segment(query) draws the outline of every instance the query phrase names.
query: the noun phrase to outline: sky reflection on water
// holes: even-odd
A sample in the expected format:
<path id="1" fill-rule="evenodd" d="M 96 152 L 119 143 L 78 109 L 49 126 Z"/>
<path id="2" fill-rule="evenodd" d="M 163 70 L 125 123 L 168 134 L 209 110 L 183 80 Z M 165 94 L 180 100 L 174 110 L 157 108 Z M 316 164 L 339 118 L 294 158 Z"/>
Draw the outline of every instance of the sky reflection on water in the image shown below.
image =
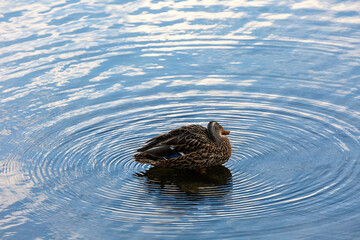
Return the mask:
<path id="1" fill-rule="evenodd" d="M 141 238 L 237 239 L 241 238 L 258 239 L 353 239 L 360 235 L 359 223 L 360 189 L 356 181 L 360 176 L 359 156 L 360 122 L 359 88 L 360 72 L 360 3 L 356 1 L 240 1 L 236 0 L 138 1 L 22 1 L 0 3 L 0 194 L 0 239 L 96 239 Z M 148 138 L 186 124 L 206 125 L 209 120 L 216 120 L 231 131 L 232 157 L 224 166 L 205 175 L 152 168 L 134 162 L 131 156 Z"/>

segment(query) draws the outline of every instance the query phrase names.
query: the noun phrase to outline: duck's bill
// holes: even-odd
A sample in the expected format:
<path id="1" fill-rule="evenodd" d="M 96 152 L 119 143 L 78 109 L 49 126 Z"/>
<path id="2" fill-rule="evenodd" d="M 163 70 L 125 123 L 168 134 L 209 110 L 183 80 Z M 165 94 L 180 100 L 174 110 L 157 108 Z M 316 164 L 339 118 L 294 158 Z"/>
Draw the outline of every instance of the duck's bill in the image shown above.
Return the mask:
<path id="1" fill-rule="evenodd" d="M 224 130 L 222 132 L 223 135 L 229 135 L 230 133 L 230 131 Z"/>

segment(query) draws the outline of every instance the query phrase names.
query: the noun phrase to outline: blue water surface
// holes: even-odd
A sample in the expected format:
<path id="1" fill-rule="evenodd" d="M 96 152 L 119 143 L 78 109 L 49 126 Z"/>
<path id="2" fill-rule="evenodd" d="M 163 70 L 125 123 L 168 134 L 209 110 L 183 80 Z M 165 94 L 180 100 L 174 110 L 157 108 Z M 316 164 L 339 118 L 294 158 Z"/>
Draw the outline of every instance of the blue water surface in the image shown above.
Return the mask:
<path id="1" fill-rule="evenodd" d="M 70 1 L 15 0 L 0 2 L 0 239 L 360 239 L 360 2 L 320 0 L 286 1 L 206 0 Z M 226 129 L 231 131 L 232 156 L 225 165 L 200 173 L 155 168 L 134 162 L 132 156 L 149 138 L 187 124 L 205 125 L 215 119 Z"/>

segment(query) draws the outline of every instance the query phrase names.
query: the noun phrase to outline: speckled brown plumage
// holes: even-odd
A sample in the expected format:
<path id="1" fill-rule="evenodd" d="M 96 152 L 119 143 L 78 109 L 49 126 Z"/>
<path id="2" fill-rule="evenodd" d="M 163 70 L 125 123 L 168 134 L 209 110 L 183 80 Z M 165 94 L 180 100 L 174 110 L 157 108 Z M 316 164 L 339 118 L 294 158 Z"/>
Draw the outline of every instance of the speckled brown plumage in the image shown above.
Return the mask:
<path id="1" fill-rule="evenodd" d="M 137 154 L 134 155 L 135 162 L 150 164 L 156 166 L 183 169 L 195 169 L 204 168 L 212 166 L 224 164 L 230 157 L 231 153 L 231 145 L 229 139 L 225 136 L 231 132 L 225 131 L 217 122 L 213 121 L 209 123 L 207 128 L 199 125 L 192 125 L 184 126 L 153 138 L 149 140 L 145 146 L 139 149 Z"/>

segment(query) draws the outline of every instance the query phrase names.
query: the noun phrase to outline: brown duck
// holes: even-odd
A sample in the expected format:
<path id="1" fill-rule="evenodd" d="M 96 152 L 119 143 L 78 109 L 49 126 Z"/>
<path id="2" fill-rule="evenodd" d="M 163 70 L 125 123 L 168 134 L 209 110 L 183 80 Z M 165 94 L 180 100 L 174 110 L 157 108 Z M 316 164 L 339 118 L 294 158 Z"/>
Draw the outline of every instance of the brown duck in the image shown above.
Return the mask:
<path id="1" fill-rule="evenodd" d="M 164 134 L 155 137 L 147 141 L 145 146 L 137 150 L 139 152 L 133 156 L 136 162 L 162 167 L 166 167 L 180 169 L 200 169 L 223 164 L 230 158 L 231 152 L 231 145 L 227 136 L 230 132 L 223 129 L 221 125 L 215 121 L 211 121 L 206 128 L 199 125 L 190 125 L 181 127 Z"/>

